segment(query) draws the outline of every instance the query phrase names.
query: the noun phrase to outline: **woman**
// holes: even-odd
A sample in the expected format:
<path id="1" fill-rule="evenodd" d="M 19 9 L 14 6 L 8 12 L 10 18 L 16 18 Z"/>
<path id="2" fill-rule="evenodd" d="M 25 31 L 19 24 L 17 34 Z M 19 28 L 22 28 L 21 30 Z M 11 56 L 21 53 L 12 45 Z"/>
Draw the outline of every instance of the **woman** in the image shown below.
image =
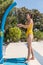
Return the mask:
<path id="1" fill-rule="evenodd" d="M 26 15 L 27 23 L 26 21 L 25 25 L 21 24 L 17 24 L 17 26 L 22 27 L 26 29 L 27 29 L 26 34 L 26 36 L 28 44 L 28 55 L 27 60 L 29 61 L 30 60 L 34 60 L 34 55 L 32 47 L 33 34 L 33 22 L 31 14 L 27 12 Z M 30 54 L 32 54 L 32 57 L 30 59 Z"/>

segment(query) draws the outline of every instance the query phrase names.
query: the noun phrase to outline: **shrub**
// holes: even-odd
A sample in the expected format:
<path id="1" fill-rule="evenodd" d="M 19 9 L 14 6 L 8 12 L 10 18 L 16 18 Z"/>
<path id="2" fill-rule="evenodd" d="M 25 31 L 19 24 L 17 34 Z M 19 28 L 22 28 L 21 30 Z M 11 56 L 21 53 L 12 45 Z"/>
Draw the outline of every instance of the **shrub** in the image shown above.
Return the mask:
<path id="1" fill-rule="evenodd" d="M 9 30 L 8 28 L 4 33 L 4 42 L 9 42 L 7 41 L 8 39 L 10 43 L 10 41 Z"/>
<path id="2" fill-rule="evenodd" d="M 9 32 L 10 39 L 12 39 L 12 41 L 16 42 L 20 40 L 21 36 L 21 30 L 17 27 L 13 27 L 15 28 L 11 28 L 10 27 Z"/>
<path id="3" fill-rule="evenodd" d="M 21 40 L 22 41 L 26 41 L 26 36 L 25 31 L 22 31 Z"/>
<path id="4" fill-rule="evenodd" d="M 39 31 L 34 31 L 34 38 L 37 38 L 38 41 L 40 38 L 40 40 L 43 39 L 43 32 L 42 32 L 38 30 Z"/>

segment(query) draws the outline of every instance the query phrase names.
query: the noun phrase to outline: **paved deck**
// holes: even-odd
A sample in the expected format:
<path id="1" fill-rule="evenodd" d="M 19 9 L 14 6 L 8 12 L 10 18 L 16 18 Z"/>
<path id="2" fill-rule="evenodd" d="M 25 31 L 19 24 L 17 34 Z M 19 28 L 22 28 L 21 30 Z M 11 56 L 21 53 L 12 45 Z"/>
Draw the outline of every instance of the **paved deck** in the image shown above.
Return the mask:
<path id="1" fill-rule="evenodd" d="M 7 47 L 5 52 L 5 48 L 3 48 L 5 53 L 3 53 L 5 58 L 10 58 L 23 57 L 27 57 L 28 52 L 27 54 L 27 52 L 28 50 L 26 46 L 26 42 L 22 42 L 22 44 L 20 41 L 19 43 L 15 44 L 17 43 L 10 43 Z M 31 60 L 29 63 L 29 65 L 43 65 L 43 41 L 39 41 L 41 42 L 33 42 L 32 45 L 34 50 L 35 60 Z"/>

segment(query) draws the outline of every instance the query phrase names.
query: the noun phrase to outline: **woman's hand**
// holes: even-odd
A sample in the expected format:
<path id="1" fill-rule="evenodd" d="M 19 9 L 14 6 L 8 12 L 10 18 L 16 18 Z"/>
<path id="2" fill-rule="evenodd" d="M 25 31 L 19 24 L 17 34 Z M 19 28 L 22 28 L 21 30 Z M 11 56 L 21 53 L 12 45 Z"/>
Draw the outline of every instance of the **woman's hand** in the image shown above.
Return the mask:
<path id="1" fill-rule="evenodd" d="M 23 24 L 17 24 L 18 27 L 23 27 Z"/>
<path id="2" fill-rule="evenodd" d="M 28 26 L 29 25 L 18 24 L 17 25 L 18 27 L 22 27 L 26 29 Z"/>

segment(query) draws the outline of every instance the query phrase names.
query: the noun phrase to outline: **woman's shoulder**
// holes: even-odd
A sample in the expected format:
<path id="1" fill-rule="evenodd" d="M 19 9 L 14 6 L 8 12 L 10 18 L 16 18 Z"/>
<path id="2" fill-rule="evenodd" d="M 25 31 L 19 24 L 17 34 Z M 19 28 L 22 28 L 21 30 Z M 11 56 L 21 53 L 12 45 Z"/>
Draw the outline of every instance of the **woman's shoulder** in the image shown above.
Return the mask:
<path id="1" fill-rule="evenodd" d="M 33 19 L 31 19 L 30 23 L 33 24 Z"/>

